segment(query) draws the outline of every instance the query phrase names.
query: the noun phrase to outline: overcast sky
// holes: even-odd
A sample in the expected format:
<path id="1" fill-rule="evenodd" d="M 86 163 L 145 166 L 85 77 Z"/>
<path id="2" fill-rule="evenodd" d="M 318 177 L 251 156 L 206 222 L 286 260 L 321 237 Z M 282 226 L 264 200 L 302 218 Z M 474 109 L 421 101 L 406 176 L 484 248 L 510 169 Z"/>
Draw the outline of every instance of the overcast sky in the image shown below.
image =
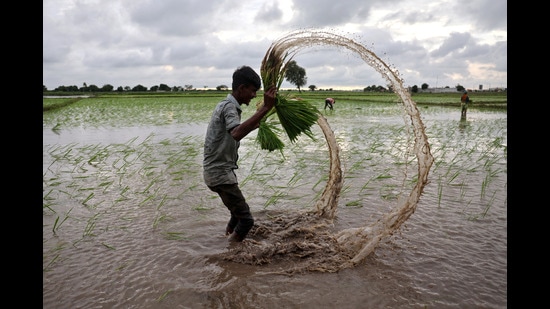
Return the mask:
<path id="1" fill-rule="evenodd" d="M 220 85 L 231 86 L 231 75 L 238 66 L 249 65 L 258 72 L 263 58 L 272 43 L 292 31 L 304 29 L 327 29 L 331 32 L 351 38 L 372 51 L 386 63 L 399 72 L 405 86 L 420 86 L 425 83 L 432 87 L 454 87 L 459 84 L 469 89 L 507 87 L 507 2 L 502 0 L 292 0 L 43 0 L 43 84 L 51 91 L 59 86 L 110 85 L 120 87 L 141 85 L 148 88 L 162 84 L 177 86 L 192 85 L 196 88 L 214 88 Z M 353 53 L 330 46 L 315 46 L 300 50 L 294 57 L 298 65 L 306 69 L 307 85 L 315 85 L 319 89 L 362 89 L 371 85 L 389 85 L 381 75 Z M 284 82 L 281 88 L 295 88 L 292 84 Z"/>

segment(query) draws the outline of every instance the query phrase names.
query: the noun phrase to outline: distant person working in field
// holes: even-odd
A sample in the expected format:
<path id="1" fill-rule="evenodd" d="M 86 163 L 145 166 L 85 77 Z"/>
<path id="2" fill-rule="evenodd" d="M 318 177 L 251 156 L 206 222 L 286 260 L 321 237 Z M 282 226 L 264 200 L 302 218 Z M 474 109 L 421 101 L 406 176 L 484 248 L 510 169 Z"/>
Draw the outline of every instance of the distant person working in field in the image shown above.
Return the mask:
<path id="1" fill-rule="evenodd" d="M 276 87 L 272 86 L 266 90 L 263 96 L 263 105 L 247 120 L 241 123 L 242 104 L 249 105 L 251 99 L 256 98 L 256 92 L 260 89 L 261 83 L 260 77 L 250 66 L 243 66 L 235 70 L 232 77 L 232 92 L 224 99 L 218 103 L 213 112 L 207 128 L 204 146 L 203 173 L 204 180 L 209 189 L 217 193 L 230 212 L 230 217 L 225 230 L 225 234 L 230 242 L 239 242 L 243 241 L 254 224 L 254 220 L 249 207 L 239 187 L 235 171 L 238 167 L 238 149 L 240 145 L 240 140 L 259 127 L 260 121 L 274 106 L 276 101 Z"/>
<path id="2" fill-rule="evenodd" d="M 466 115 L 468 104 L 470 101 L 467 91 L 464 91 L 462 96 L 461 97 L 461 117 L 466 117 Z"/>
<path id="3" fill-rule="evenodd" d="M 325 104 L 324 109 L 325 111 L 328 106 L 330 110 L 333 110 L 333 105 L 335 102 L 336 101 L 332 98 L 326 98 L 325 100 Z"/>

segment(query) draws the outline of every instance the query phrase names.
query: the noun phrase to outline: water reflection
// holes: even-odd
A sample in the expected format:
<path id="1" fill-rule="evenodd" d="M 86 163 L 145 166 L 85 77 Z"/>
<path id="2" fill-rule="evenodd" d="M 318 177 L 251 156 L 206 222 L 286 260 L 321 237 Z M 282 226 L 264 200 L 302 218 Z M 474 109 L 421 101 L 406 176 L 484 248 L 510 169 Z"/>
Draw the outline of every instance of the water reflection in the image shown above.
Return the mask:
<path id="1" fill-rule="evenodd" d="M 467 118 L 465 114 L 462 114 L 460 118 L 459 125 L 459 129 L 461 133 L 463 133 L 465 129 L 469 126 L 469 124 L 467 120 Z"/>

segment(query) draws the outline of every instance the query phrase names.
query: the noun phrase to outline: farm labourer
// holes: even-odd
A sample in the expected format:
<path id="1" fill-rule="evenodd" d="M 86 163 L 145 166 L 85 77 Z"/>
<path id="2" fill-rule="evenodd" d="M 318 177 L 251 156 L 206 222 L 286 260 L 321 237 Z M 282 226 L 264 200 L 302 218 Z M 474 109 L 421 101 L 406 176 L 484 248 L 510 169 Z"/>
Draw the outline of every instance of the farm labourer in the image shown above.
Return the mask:
<path id="1" fill-rule="evenodd" d="M 325 103 L 324 110 L 326 110 L 327 106 L 331 109 L 329 110 L 333 110 L 333 105 L 335 102 L 335 100 L 334 99 L 329 97 L 325 99 Z"/>
<path id="2" fill-rule="evenodd" d="M 232 78 L 232 92 L 224 99 L 218 103 L 213 112 L 207 128 L 204 146 L 203 173 L 204 180 L 209 189 L 217 193 L 230 212 L 230 217 L 225 230 L 225 234 L 230 242 L 239 242 L 243 241 L 254 224 L 254 220 L 245 198 L 239 187 L 235 171 L 238 167 L 237 163 L 240 140 L 259 127 L 261 119 L 274 107 L 276 100 L 276 87 L 272 86 L 266 90 L 263 96 L 263 105 L 249 118 L 241 124 L 241 105 L 244 104 L 248 106 L 251 100 L 256 97 L 256 92 L 260 89 L 261 83 L 260 77 L 250 66 L 241 66 L 234 71 Z"/>
<path id="3" fill-rule="evenodd" d="M 462 96 L 461 97 L 461 116 L 464 117 L 466 116 L 467 108 L 468 104 L 470 101 L 467 91 L 464 91 Z"/>

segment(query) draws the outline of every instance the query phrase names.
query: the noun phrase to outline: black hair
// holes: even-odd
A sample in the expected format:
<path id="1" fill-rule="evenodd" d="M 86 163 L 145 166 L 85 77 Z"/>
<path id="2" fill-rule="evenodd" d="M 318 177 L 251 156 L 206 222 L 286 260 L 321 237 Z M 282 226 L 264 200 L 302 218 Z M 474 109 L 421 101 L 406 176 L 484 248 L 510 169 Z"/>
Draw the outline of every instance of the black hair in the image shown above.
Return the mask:
<path id="1" fill-rule="evenodd" d="M 235 90 L 242 84 L 247 85 L 252 85 L 256 87 L 256 89 L 260 89 L 261 85 L 261 81 L 260 77 L 251 67 L 247 66 L 241 66 L 234 71 L 232 78 L 232 89 Z"/>

